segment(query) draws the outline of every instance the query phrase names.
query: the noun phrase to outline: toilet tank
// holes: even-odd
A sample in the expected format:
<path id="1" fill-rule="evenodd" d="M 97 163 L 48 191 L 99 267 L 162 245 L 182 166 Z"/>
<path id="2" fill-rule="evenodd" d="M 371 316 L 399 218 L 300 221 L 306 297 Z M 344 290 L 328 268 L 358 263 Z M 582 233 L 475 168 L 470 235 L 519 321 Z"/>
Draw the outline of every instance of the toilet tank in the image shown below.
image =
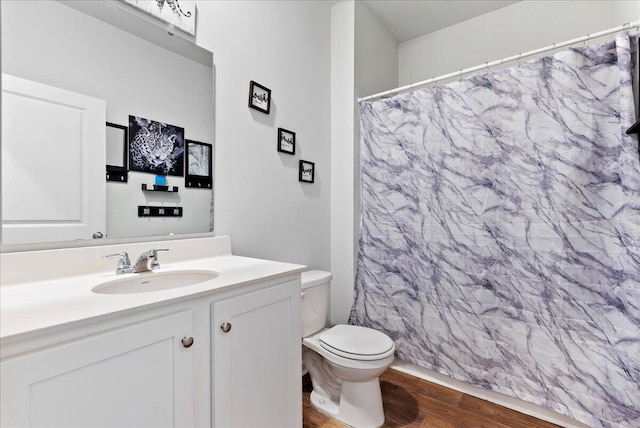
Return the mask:
<path id="1" fill-rule="evenodd" d="M 316 270 L 302 272 L 301 277 L 301 324 L 302 337 L 306 337 L 320 330 L 329 325 L 330 309 L 330 288 L 331 272 Z"/>

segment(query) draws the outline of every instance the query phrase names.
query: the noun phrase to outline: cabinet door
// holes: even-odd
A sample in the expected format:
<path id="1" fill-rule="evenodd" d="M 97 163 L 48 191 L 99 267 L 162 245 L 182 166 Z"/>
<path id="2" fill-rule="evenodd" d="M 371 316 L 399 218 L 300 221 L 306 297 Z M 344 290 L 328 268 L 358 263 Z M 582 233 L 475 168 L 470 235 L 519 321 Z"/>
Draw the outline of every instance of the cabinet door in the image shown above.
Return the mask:
<path id="1" fill-rule="evenodd" d="M 302 426 L 301 385 L 300 288 L 299 281 L 292 281 L 283 284 L 212 304 L 213 406 L 214 426 L 239 428 L 252 427 L 297 427 Z M 230 328 L 226 333 L 221 327 L 225 322 Z"/>
<path id="2" fill-rule="evenodd" d="M 180 340 L 185 336 L 190 336 L 193 329 L 193 316 L 191 311 L 184 311 L 33 353 L 1 362 L 1 426 L 6 427 L 179 427 L 193 426 L 193 351 L 184 347 Z"/>

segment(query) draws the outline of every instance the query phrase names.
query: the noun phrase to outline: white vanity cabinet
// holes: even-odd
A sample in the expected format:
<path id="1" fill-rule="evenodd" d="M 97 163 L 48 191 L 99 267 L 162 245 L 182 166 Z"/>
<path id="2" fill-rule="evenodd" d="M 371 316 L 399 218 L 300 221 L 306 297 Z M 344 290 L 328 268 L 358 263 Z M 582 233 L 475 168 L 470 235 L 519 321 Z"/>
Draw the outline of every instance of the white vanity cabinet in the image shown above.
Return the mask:
<path id="1" fill-rule="evenodd" d="M 0 426 L 5 427 L 283 427 L 302 427 L 300 308 L 300 289 L 299 270 L 271 278 L 185 297 L 106 316 L 97 320 L 77 323 L 68 328 L 59 327 L 50 333 L 28 334 L 25 338 L 3 343 L 0 371 L 1 391 Z M 100 296 L 121 301 L 128 296 Z M 220 327 L 224 322 L 229 324 L 226 332 Z"/>
<path id="2" fill-rule="evenodd" d="M 193 313 L 186 310 L 49 347 L 2 361 L 0 368 L 2 388 L 1 392 L 2 406 L 0 419 L 2 427 L 126 427 L 143 426 L 152 427 L 193 426 L 194 363 L 193 350 L 183 346 L 182 339 L 191 336 L 193 329 Z"/>
<path id="3" fill-rule="evenodd" d="M 213 409 L 214 427 L 299 427 L 302 423 L 301 389 L 300 282 L 296 280 L 215 302 L 211 305 L 212 319 Z"/>

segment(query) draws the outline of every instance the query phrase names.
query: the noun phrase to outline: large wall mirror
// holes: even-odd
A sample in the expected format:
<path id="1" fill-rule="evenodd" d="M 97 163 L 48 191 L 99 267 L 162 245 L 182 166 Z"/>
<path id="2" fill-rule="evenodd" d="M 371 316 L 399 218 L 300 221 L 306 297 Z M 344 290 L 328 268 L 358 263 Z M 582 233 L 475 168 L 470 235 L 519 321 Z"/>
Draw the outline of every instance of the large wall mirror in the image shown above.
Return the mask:
<path id="1" fill-rule="evenodd" d="M 106 243 L 105 239 L 144 240 L 151 237 L 213 232 L 213 193 L 211 189 L 186 187 L 184 176 L 167 176 L 167 185 L 178 192 L 148 191 L 157 183 L 155 174 L 129 170 L 127 182 L 107 181 L 105 168 L 114 157 L 105 122 L 127 127 L 132 116 L 184 129 L 183 139 L 214 144 L 213 56 L 184 35 L 172 34 L 165 25 L 119 1 L 66 1 L 44 0 L 1 2 L 2 80 L 2 252 L 19 249 L 52 248 Z M 139 215 L 140 206 L 180 208 L 180 216 L 147 217 Z M 139 146 L 150 153 L 162 150 L 162 142 L 150 138 Z M 93 215 L 98 223 L 87 221 Z M 121 141 L 115 150 L 123 150 Z"/>

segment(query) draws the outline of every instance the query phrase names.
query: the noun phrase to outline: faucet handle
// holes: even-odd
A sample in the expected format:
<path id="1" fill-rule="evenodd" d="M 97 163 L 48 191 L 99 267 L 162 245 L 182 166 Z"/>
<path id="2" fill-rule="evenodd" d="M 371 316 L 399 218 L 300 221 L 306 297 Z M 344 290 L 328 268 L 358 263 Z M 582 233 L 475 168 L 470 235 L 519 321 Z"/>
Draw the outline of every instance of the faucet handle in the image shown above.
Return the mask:
<path id="1" fill-rule="evenodd" d="M 130 273 L 132 270 L 129 256 L 127 252 L 123 252 L 119 253 L 116 253 L 103 256 L 103 259 L 108 259 L 112 258 L 119 257 L 118 263 L 116 271 L 116 274 Z"/>
<path id="2" fill-rule="evenodd" d="M 160 252 L 167 252 L 170 250 L 168 249 L 154 249 L 150 250 L 150 252 L 151 256 L 150 267 L 151 270 L 156 269 L 160 267 L 157 257 L 157 253 Z"/>

